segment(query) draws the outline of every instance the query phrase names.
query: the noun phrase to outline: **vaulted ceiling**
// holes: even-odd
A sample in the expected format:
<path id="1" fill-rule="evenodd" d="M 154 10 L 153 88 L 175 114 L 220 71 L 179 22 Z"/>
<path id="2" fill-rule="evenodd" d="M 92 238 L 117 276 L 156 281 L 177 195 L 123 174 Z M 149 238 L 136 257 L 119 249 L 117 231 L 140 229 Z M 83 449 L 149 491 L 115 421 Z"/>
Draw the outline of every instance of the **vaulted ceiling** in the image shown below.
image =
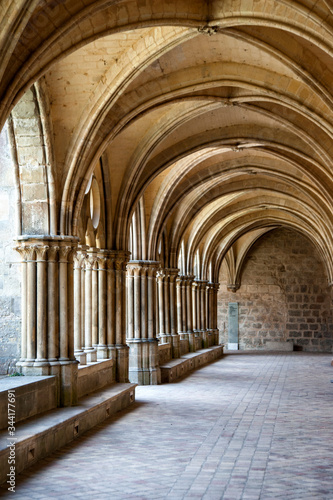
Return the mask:
<path id="1" fill-rule="evenodd" d="M 108 247 L 122 249 L 127 248 L 131 218 L 139 202 L 143 203 L 146 233 L 144 257 L 155 260 L 162 236 L 167 248 L 165 266 L 176 267 L 181 243 L 186 253 L 186 272 L 193 272 L 195 255 L 200 252 L 202 277 L 206 276 L 210 265 L 216 280 L 223 257 L 228 262 L 231 283 L 237 284 L 241 264 L 248 249 L 261 235 L 275 227 L 284 226 L 302 232 L 316 245 L 327 267 L 329 282 L 333 276 L 333 112 L 333 0 L 187 0 L 116 0 L 6 1 L 0 5 L 1 83 L 1 124 L 37 80 L 47 104 L 57 211 L 55 224 L 61 234 L 77 234 L 83 201 L 91 174 L 102 159 L 109 178 L 107 193 Z"/>

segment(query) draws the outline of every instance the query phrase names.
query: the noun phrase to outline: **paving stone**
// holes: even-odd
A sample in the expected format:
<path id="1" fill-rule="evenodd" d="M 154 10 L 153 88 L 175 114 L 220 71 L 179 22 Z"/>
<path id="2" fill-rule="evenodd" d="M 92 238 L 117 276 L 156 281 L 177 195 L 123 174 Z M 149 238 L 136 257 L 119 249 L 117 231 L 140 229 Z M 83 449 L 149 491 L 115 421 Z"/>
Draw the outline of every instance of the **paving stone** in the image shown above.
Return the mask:
<path id="1" fill-rule="evenodd" d="M 18 476 L 15 499 L 78 498 L 92 498 L 118 500 L 132 499 L 151 500 L 165 499 L 258 500 L 280 499 L 284 500 L 333 499 L 333 450 L 332 371 L 330 354 L 313 354 L 300 352 L 259 355 L 239 352 L 224 356 L 224 358 L 193 373 L 180 382 L 169 385 L 136 387 L 136 401 L 132 406 L 39 463 Z M 2 487 L 3 497 L 10 494 Z"/>

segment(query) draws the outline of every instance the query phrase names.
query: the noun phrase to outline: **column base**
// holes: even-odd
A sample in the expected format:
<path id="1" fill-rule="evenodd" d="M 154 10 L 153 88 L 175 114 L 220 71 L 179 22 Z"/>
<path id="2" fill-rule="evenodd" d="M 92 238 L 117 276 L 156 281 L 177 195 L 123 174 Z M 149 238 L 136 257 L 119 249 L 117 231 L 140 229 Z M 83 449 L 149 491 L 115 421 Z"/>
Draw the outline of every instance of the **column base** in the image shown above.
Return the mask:
<path id="1" fill-rule="evenodd" d="M 170 343 L 170 345 L 172 341 L 171 340 L 172 335 L 170 334 L 166 334 L 162 333 L 164 334 L 160 334 L 159 338 L 160 338 L 162 344 L 166 344 Z"/>
<path id="2" fill-rule="evenodd" d="M 195 352 L 196 350 L 195 339 L 195 335 L 193 331 L 189 331 L 191 332 L 187 332 L 189 343 L 189 348 L 190 352 Z"/>
<path id="3" fill-rule="evenodd" d="M 95 349 L 87 348 L 89 349 L 84 349 L 84 353 L 86 354 L 86 362 L 89 363 L 96 362 L 97 360 L 97 352 Z"/>
<path id="4" fill-rule="evenodd" d="M 44 363 L 40 365 L 36 365 L 35 362 L 32 366 L 30 365 L 21 365 L 21 373 L 26 376 L 45 376 L 50 375 L 50 367 L 49 363 Z"/>
<path id="5" fill-rule="evenodd" d="M 107 347 L 107 351 L 108 359 L 110 359 L 113 361 L 112 374 L 113 380 L 116 380 L 116 368 L 117 352 L 116 347 L 113 345 L 108 345 Z"/>
<path id="6" fill-rule="evenodd" d="M 77 382 L 78 374 L 78 363 L 75 359 L 75 361 L 60 363 L 60 406 L 66 407 L 67 406 L 72 406 L 78 403 L 78 398 Z"/>
<path id="7" fill-rule="evenodd" d="M 204 330 L 201 332 L 202 334 L 203 348 L 208 348 L 209 346 L 209 334 L 207 330 Z"/>
<path id="8" fill-rule="evenodd" d="M 140 385 L 155 385 L 160 383 L 161 379 L 158 358 L 158 339 L 128 339 L 127 342 L 129 346 L 129 378 L 131 383 L 136 383 Z"/>
<path id="9" fill-rule="evenodd" d="M 127 345 L 115 345 L 116 351 L 116 381 L 120 383 L 128 383 L 129 381 L 128 377 L 129 369 L 129 349 Z"/>
<path id="10" fill-rule="evenodd" d="M 149 339 L 149 358 L 150 380 L 150 385 L 156 385 L 161 383 L 161 373 L 159 365 L 158 343 L 157 339 Z"/>
<path id="11" fill-rule="evenodd" d="M 162 344 L 172 343 L 171 342 L 171 334 L 161 333 L 160 335 L 159 333 L 159 338 Z"/>
<path id="12" fill-rule="evenodd" d="M 179 347 L 180 338 L 178 334 L 172 334 L 171 338 L 172 346 L 172 357 L 175 358 L 179 358 L 180 356 L 180 345 Z"/>
<path id="13" fill-rule="evenodd" d="M 212 347 L 215 343 L 215 331 L 212 329 L 207 329 L 207 333 L 208 347 Z"/>
<path id="14" fill-rule="evenodd" d="M 87 363 L 87 357 L 85 352 L 81 351 L 74 351 L 74 355 L 76 359 L 79 363 L 81 365 L 86 365 Z"/>
<path id="15" fill-rule="evenodd" d="M 97 347 L 97 360 L 109 359 L 108 358 L 108 350 L 106 345 L 100 345 L 98 346 Z"/>

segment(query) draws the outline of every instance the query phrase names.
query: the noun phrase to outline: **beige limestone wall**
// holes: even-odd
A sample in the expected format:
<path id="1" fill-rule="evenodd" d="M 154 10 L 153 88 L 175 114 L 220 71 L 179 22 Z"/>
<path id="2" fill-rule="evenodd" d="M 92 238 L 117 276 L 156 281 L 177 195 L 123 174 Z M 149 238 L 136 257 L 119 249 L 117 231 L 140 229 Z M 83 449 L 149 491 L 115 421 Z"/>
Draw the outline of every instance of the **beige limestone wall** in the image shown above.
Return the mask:
<path id="1" fill-rule="evenodd" d="M 264 349 L 267 341 L 284 341 L 292 342 L 295 350 L 332 352 L 333 326 L 331 292 L 323 265 L 315 248 L 310 241 L 298 233 L 285 229 L 278 229 L 269 233 L 255 243 L 247 257 L 243 269 L 240 289 L 235 293 L 227 291 L 226 267 L 222 266 L 220 277 L 221 286 L 218 295 L 218 326 L 220 330 L 220 340 L 227 345 L 228 339 L 228 302 L 239 302 L 239 349 Z"/>
<path id="2" fill-rule="evenodd" d="M 20 273 L 19 255 L 13 250 L 14 244 L 14 240 L 17 236 L 16 219 L 16 209 L 17 195 L 14 186 L 14 171 L 11 158 L 9 143 L 6 126 L 0 134 L 0 374 L 11 373 L 15 371 L 15 364 L 20 355 L 21 306 L 20 289 L 21 271 Z"/>

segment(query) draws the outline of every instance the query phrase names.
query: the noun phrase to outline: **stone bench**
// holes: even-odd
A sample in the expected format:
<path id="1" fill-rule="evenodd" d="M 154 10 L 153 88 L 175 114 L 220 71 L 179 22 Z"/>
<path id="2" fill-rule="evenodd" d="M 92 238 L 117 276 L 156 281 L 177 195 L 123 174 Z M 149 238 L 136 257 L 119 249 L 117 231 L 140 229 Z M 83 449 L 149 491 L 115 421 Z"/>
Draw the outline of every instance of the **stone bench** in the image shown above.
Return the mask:
<path id="1" fill-rule="evenodd" d="M 17 474 L 53 452 L 77 438 L 95 426 L 101 423 L 115 413 L 126 408 L 135 401 L 135 390 L 136 384 L 122 384 L 118 383 L 82 398 L 77 406 L 62 408 L 57 408 L 39 416 L 30 418 L 21 423 L 15 425 L 15 434 L 12 438 L 6 429 L 0 432 L 0 484 L 5 483 L 9 472 L 9 466 L 8 462 L 11 452 L 15 457 L 15 473 Z M 10 443 L 14 443 L 11 450 Z"/>
<path id="2" fill-rule="evenodd" d="M 214 346 L 207 349 L 202 349 L 198 351 L 185 354 L 179 358 L 171 360 L 160 366 L 161 372 L 161 383 L 170 383 L 184 376 L 191 371 L 200 367 L 219 358 L 223 355 L 223 345 L 218 346 Z"/>

